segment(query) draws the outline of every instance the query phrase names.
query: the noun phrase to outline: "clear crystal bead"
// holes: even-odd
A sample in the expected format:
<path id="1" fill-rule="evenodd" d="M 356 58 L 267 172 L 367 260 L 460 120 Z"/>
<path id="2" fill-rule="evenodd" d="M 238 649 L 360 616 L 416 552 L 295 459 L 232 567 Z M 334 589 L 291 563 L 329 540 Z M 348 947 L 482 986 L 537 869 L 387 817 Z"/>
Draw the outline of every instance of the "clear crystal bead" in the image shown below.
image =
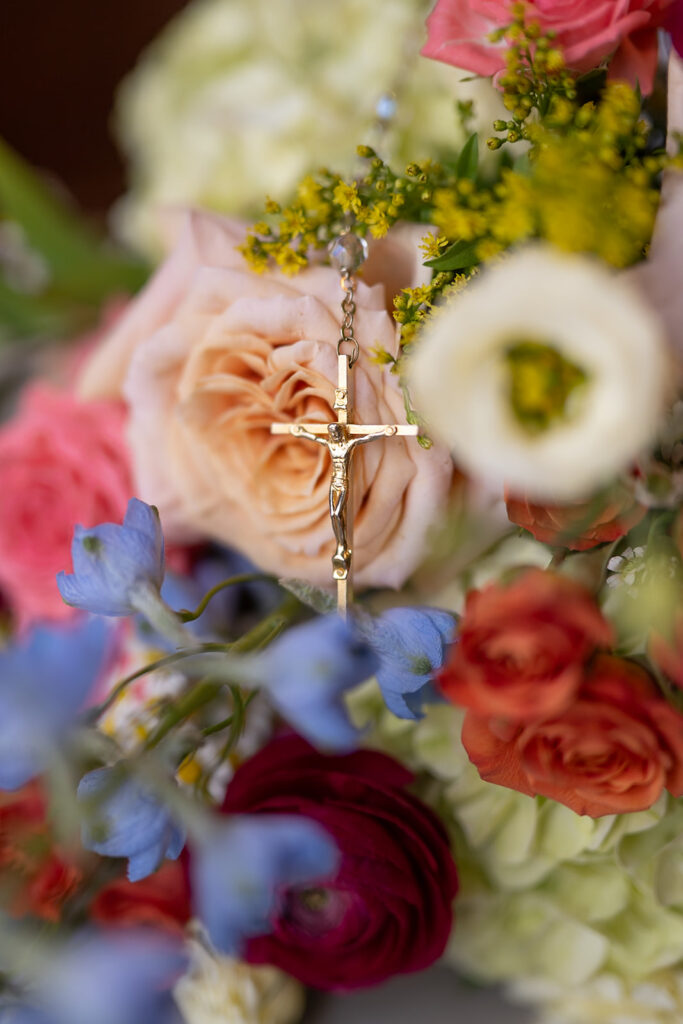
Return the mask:
<path id="1" fill-rule="evenodd" d="M 330 261 L 333 267 L 341 273 L 352 273 L 360 267 L 367 258 L 368 252 L 368 246 L 366 240 L 348 230 L 331 242 L 329 248 Z"/>
<path id="2" fill-rule="evenodd" d="M 385 93 L 378 99 L 375 110 L 376 115 L 380 121 L 391 121 L 395 115 L 397 107 L 396 98 L 392 93 Z"/>

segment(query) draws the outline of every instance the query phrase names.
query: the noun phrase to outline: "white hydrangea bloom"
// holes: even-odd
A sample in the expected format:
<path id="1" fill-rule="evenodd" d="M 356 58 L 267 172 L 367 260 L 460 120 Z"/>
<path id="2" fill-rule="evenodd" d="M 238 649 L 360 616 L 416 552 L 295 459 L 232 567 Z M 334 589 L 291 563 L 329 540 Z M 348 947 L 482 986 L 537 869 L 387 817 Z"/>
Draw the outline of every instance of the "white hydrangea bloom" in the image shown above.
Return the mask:
<path id="1" fill-rule="evenodd" d="M 656 973 L 645 981 L 632 981 L 611 973 L 601 973 L 586 984 L 572 990 L 553 991 L 552 987 L 521 985 L 517 987 L 517 995 L 524 1000 L 543 1000 L 546 1004 L 536 1024 L 679 1024 L 683 1018 L 683 970 L 675 969 Z"/>
<path id="2" fill-rule="evenodd" d="M 456 116 L 455 99 L 476 98 L 478 116 L 488 131 L 493 118 L 504 115 L 500 98 L 487 79 L 463 84 L 464 72 L 417 55 L 426 37 L 425 21 L 430 5 L 428 0 L 340 0 L 331 5 L 308 0 L 195 0 L 169 24 L 143 57 L 120 91 L 117 116 L 118 134 L 131 168 L 132 190 L 119 206 L 116 217 L 120 231 L 134 244 L 154 250 L 157 243 L 154 209 L 161 204 L 193 204 L 246 215 L 260 212 L 266 194 L 285 200 L 302 176 L 324 165 L 344 174 L 356 169 L 355 145 L 370 142 L 379 103 L 389 93 L 396 94 L 396 112 L 391 131 L 381 145 L 382 154 L 401 164 L 462 145 L 463 133 Z"/>
<path id="3" fill-rule="evenodd" d="M 190 969 L 175 986 L 174 997 L 186 1024 L 294 1024 L 302 1015 L 305 1001 L 304 990 L 299 983 L 278 969 L 270 966 L 252 966 L 226 957 L 212 954 L 199 941 L 190 944 L 192 960 Z"/>
<path id="4" fill-rule="evenodd" d="M 563 254 L 548 245 L 538 244 L 526 247 L 492 265 L 451 299 L 424 327 L 408 372 L 416 407 L 422 411 L 434 436 L 449 446 L 466 472 L 495 486 L 507 485 L 534 500 L 562 502 L 584 499 L 623 470 L 655 440 L 669 385 L 669 359 L 661 325 L 656 315 L 634 289 L 597 261 L 581 256 Z"/>

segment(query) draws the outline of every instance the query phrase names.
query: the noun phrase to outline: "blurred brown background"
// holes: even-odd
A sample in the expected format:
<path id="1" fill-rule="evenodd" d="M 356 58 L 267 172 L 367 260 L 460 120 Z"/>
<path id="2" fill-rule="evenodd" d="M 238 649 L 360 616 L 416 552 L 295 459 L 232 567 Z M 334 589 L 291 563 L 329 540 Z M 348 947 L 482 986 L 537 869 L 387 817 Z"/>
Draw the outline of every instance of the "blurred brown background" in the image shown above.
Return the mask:
<path id="1" fill-rule="evenodd" d="M 111 137 L 110 118 L 115 88 L 125 73 L 133 66 L 140 51 L 178 10 L 185 6 L 186 0 L 0 0 L 0 135 L 32 163 L 56 175 L 89 211 L 102 213 L 124 188 L 123 166 Z"/>

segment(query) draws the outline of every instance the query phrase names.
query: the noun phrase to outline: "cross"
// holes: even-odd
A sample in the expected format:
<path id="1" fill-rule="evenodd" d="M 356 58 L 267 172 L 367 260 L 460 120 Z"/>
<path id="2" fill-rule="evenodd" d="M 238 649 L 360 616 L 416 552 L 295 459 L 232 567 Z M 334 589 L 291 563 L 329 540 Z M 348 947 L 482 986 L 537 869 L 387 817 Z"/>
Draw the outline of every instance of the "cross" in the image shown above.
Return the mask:
<path id="1" fill-rule="evenodd" d="M 352 412 L 351 388 L 349 372 L 354 362 L 346 353 L 338 355 L 338 374 L 333 407 L 337 414 L 337 421 L 331 424 L 317 423 L 272 423 L 271 434 L 286 434 L 319 444 L 327 448 L 333 461 L 329 500 L 330 517 L 337 545 L 332 560 L 332 578 L 337 588 L 337 611 L 345 619 L 352 597 L 352 514 L 348 513 L 351 487 L 351 462 L 353 454 L 358 446 L 386 437 L 418 435 L 418 427 L 393 424 L 365 425 L 348 422 Z"/>

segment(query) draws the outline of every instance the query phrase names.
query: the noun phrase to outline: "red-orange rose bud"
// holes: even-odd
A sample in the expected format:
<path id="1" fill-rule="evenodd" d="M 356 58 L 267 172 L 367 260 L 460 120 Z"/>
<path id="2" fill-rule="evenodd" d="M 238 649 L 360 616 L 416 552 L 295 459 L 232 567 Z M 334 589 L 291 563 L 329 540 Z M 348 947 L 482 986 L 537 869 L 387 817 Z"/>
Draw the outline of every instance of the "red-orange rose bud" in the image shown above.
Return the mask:
<path id="1" fill-rule="evenodd" d="M 604 618 L 591 593 L 577 582 L 554 573 L 532 568 L 506 586 L 494 584 L 468 594 L 464 614 L 459 627 L 459 642 L 452 647 L 449 660 L 439 674 L 438 683 L 446 698 L 481 715 L 492 715 L 517 721 L 526 721 L 555 713 L 570 704 L 582 681 L 585 661 L 598 647 L 609 646 L 613 641 L 613 628 Z"/>
<path id="2" fill-rule="evenodd" d="M 605 503 L 586 502 L 560 506 L 535 504 L 523 497 L 506 494 L 507 515 L 511 522 L 524 528 L 537 540 L 544 543 L 561 546 L 577 551 L 588 550 L 602 543 L 615 541 L 624 535 L 644 517 L 647 509 L 635 501 L 632 493 L 626 486 L 615 488 Z"/>
<path id="3" fill-rule="evenodd" d="M 542 795 L 564 804 L 577 813 L 594 817 L 645 810 L 654 804 L 666 788 L 676 797 L 683 795 L 683 716 L 664 700 L 648 673 L 633 662 L 611 656 L 597 656 L 573 704 L 566 710 L 536 722 L 518 724 L 468 713 L 463 727 L 463 744 L 483 779 L 531 795 Z"/>

